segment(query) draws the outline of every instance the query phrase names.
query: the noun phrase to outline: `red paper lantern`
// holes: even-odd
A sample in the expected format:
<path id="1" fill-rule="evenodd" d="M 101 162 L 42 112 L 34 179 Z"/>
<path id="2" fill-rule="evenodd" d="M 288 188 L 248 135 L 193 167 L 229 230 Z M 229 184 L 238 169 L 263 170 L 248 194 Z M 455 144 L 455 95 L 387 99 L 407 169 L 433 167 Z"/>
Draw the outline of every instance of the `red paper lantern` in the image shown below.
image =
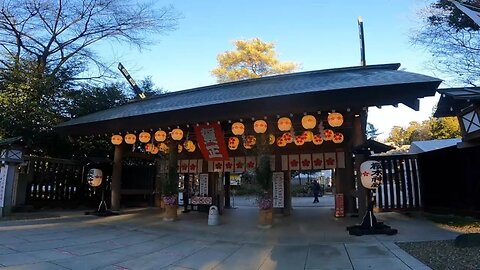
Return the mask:
<path id="1" fill-rule="evenodd" d="M 277 145 L 277 146 L 281 147 L 285 147 L 287 144 L 286 140 L 281 136 L 279 137 L 278 137 L 276 141 Z"/>
<path id="2" fill-rule="evenodd" d="M 323 142 L 323 140 L 320 134 L 315 134 L 313 137 L 313 141 L 312 139 L 313 144 L 317 145 L 321 145 Z"/>
<path id="3" fill-rule="evenodd" d="M 332 139 L 334 143 L 338 144 L 343 142 L 344 140 L 344 135 L 342 133 L 338 132 L 337 132 L 335 133 L 334 134 L 333 139 Z"/>
<path id="4" fill-rule="evenodd" d="M 236 150 L 238 147 L 239 143 L 239 139 L 236 137 L 230 137 L 228 141 L 228 148 L 231 150 Z"/>
<path id="5" fill-rule="evenodd" d="M 325 141 L 329 141 L 333 139 L 334 133 L 333 131 L 329 129 L 325 129 L 324 132 L 324 139 Z"/>

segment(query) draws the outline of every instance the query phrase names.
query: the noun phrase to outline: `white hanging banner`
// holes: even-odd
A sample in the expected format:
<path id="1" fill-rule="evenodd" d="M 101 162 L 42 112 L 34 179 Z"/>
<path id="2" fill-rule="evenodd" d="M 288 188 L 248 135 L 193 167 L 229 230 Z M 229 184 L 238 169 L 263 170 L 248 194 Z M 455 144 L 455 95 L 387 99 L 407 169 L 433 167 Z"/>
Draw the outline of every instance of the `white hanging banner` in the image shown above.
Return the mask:
<path id="1" fill-rule="evenodd" d="M 309 154 L 301 154 L 300 157 L 300 165 L 302 170 L 311 170 L 312 168 L 311 155 Z"/>
<path id="2" fill-rule="evenodd" d="M 208 172 L 214 172 L 214 165 L 213 161 L 208 161 Z"/>
<path id="3" fill-rule="evenodd" d="M 300 164 L 299 155 L 290 155 L 288 156 L 289 160 L 289 169 L 292 170 L 299 170 L 300 168 Z"/>
<path id="4" fill-rule="evenodd" d="M 234 158 L 235 166 L 234 172 L 238 172 L 240 173 L 245 171 L 245 157 L 243 156 L 241 157 L 236 157 Z"/>
<path id="5" fill-rule="evenodd" d="M 283 208 L 284 206 L 284 172 L 273 172 L 272 180 L 273 186 L 273 207 L 276 208 Z"/>
<path id="6" fill-rule="evenodd" d="M 233 172 L 234 170 L 234 158 L 229 158 L 229 159 L 224 161 L 224 171 L 227 172 Z"/>
<path id="7" fill-rule="evenodd" d="M 330 152 L 332 153 L 324 153 L 325 160 L 324 158 L 325 166 L 325 168 L 328 169 L 335 169 L 337 167 L 336 164 L 336 153 L 334 152 Z"/>
<path id="8" fill-rule="evenodd" d="M 224 162 L 222 161 L 213 161 L 214 165 L 214 172 L 223 172 L 224 168 Z"/>
<path id="9" fill-rule="evenodd" d="M 283 171 L 287 171 L 289 170 L 288 161 L 288 155 L 283 155 L 281 156 L 282 164 L 282 169 Z"/>
<path id="10" fill-rule="evenodd" d="M 197 173 L 198 169 L 198 164 L 197 160 L 189 160 L 189 165 L 188 172 L 191 173 Z"/>
<path id="11" fill-rule="evenodd" d="M 208 196 L 208 174 L 200 174 L 199 177 L 199 196 Z"/>
<path id="12" fill-rule="evenodd" d="M 198 159 L 197 162 L 197 173 L 202 173 L 203 171 L 203 161 L 202 159 Z"/>
<path id="13" fill-rule="evenodd" d="M 270 167 L 271 171 L 275 171 L 275 155 L 271 155 L 269 156 L 270 158 Z"/>
<path id="14" fill-rule="evenodd" d="M 312 168 L 316 170 L 322 169 L 326 168 L 324 166 L 324 158 L 323 153 L 315 153 L 313 154 L 312 155 Z"/>
<path id="15" fill-rule="evenodd" d="M 247 156 L 246 159 L 246 170 L 249 171 L 254 171 L 256 167 L 256 157 L 254 156 Z"/>
<path id="16" fill-rule="evenodd" d="M 2 165 L 0 171 L 0 207 L 4 207 L 5 193 L 7 177 L 8 167 L 10 166 L 6 165 Z"/>
<path id="17" fill-rule="evenodd" d="M 180 173 L 188 173 L 189 171 L 189 160 L 180 160 Z"/>

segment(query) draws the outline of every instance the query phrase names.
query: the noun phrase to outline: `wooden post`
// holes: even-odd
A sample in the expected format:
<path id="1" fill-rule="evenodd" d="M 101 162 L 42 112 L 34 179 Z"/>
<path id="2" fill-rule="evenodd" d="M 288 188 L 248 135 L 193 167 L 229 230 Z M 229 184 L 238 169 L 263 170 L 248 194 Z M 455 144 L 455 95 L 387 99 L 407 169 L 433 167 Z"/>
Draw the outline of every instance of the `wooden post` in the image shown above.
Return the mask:
<path id="1" fill-rule="evenodd" d="M 115 146 L 114 159 L 112 174 L 111 191 L 111 211 L 120 211 L 121 194 L 122 174 L 123 152 L 123 147 L 120 145 Z"/>
<path id="2" fill-rule="evenodd" d="M 284 215 L 287 216 L 291 215 L 292 205 L 291 183 L 291 171 L 289 170 L 285 172 L 284 173 L 284 194 L 285 198 L 284 205 Z"/>
<path id="3" fill-rule="evenodd" d="M 230 172 L 225 172 L 224 175 L 225 183 L 224 187 L 225 197 L 225 208 L 229 209 L 230 207 L 231 209 L 230 198 Z"/>

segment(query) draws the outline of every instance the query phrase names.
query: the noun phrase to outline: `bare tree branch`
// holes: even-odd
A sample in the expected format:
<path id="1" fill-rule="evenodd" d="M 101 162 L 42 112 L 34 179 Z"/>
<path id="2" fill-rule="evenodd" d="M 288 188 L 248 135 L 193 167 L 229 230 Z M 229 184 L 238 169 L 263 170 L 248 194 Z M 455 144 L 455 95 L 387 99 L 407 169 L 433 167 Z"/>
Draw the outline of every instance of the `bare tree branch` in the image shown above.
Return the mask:
<path id="1" fill-rule="evenodd" d="M 53 76 L 85 50 L 102 40 L 115 40 L 128 43 L 141 48 L 149 43 L 153 34 L 162 34 L 175 29 L 180 16 L 171 6 L 156 8 L 154 4 L 137 4 L 133 1 L 123 0 L 53 0 L 49 1 L 37 0 L 0 0 L 1 5 L 0 16 L 0 55 L 15 55 L 15 59 L 27 59 L 36 61 L 39 72 L 45 76 Z M 99 57 L 89 57 L 85 59 L 98 66 Z"/>

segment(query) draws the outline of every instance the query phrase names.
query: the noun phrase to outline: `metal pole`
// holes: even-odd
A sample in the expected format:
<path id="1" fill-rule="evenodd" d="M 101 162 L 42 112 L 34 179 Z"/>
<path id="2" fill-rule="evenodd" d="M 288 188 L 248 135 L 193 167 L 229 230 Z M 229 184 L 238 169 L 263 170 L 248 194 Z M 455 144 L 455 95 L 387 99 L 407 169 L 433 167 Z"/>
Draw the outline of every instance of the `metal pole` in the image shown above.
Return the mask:
<path id="1" fill-rule="evenodd" d="M 361 62 L 361 66 L 366 66 L 365 51 L 364 33 L 363 24 L 363 19 L 360 15 L 358 18 L 359 34 L 360 44 Z"/>

